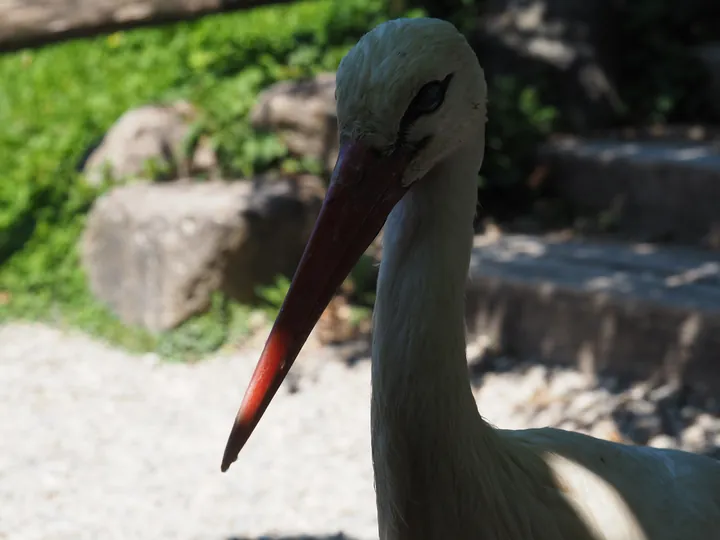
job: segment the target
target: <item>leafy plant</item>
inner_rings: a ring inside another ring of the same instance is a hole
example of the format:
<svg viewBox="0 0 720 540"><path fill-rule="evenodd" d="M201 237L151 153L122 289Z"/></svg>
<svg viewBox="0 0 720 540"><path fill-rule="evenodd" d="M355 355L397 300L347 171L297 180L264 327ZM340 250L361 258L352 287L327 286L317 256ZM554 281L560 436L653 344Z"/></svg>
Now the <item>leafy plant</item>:
<svg viewBox="0 0 720 540"><path fill-rule="evenodd" d="M249 322L251 308L231 302L220 294L215 294L212 299L211 308L207 313L189 320L175 329L164 333L157 337L153 348L161 356L173 360L192 361L201 359L208 354L221 348L224 344L236 342L250 333Z"/></svg>
<svg viewBox="0 0 720 540"><path fill-rule="evenodd" d="M277 316L284 300L288 293L291 282L286 276L278 275L273 284L264 286L257 286L256 293L263 302L262 308L270 320L274 320Z"/></svg>
<svg viewBox="0 0 720 540"><path fill-rule="evenodd" d="M524 180L532 164L535 149L552 131L557 115L556 109L542 104L534 87L521 87L516 80L510 77L500 77L492 80L489 88L488 119L486 138L487 149L480 179L481 189L490 185L508 185L515 184Z"/></svg>

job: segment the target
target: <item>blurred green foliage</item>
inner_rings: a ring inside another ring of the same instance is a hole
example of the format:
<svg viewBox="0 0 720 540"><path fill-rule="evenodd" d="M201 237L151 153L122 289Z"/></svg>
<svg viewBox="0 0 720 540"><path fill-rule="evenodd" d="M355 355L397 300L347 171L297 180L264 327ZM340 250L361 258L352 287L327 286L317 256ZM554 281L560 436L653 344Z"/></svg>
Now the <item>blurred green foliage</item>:
<svg viewBox="0 0 720 540"><path fill-rule="evenodd" d="M260 306L270 321L275 319L289 290L291 282L287 276L276 276L275 282L269 285L256 287L258 297L262 300Z"/></svg>
<svg viewBox="0 0 720 540"><path fill-rule="evenodd" d="M676 122L685 123L699 122L707 123L717 119L717 104L708 102L709 92L703 91L711 82L701 63L691 51L691 47L711 38L720 39L719 11L713 2L692 2L688 4L650 0L628 0L622 8L617 37L622 45L623 54L618 58L619 68L620 95L626 105L623 117L623 122L639 124Z"/></svg>
<svg viewBox="0 0 720 540"><path fill-rule="evenodd" d="M497 77L489 82L488 121L486 135L486 152L480 178L481 190L487 186L490 178L493 185L511 185L524 181L533 165L535 148L552 132L557 116L557 110L541 102L537 88L530 86L521 86L515 77Z"/></svg>
<svg viewBox="0 0 720 540"><path fill-rule="evenodd" d="M383 0L318 0L213 16L157 28L145 28L0 56L0 163L4 164L0 186L0 322L18 318L49 320L56 324L75 326L135 350L158 350L169 356L194 356L215 349L232 334L242 333L246 310L214 299L211 311L164 335L154 336L141 330L124 327L91 297L79 261L77 247L87 211L102 190L88 187L77 170L86 152L124 111L145 103L187 99L199 108L200 115L192 137L208 136L218 154L222 169L229 177L262 171L287 155L283 146L272 137L253 133L246 117L259 91L273 82L335 69L343 55L364 32L387 17ZM283 167L298 170L312 165L289 161Z"/></svg>

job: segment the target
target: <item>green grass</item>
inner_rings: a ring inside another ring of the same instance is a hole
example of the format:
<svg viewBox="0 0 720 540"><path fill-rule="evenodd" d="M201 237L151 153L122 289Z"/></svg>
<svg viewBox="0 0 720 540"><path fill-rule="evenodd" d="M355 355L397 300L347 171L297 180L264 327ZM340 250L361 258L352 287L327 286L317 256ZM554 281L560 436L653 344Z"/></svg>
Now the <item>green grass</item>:
<svg viewBox="0 0 720 540"><path fill-rule="evenodd" d="M253 134L246 117L259 91L274 82L336 68L340 59L359 36L386 17L382 0L319 0L207 17L198 21L130 31L0 56L0 162L3 168L0 183L0 322L19 319L41 320L79 328L136 351L156 350L168 356L191 357L213 350L246 331L247 309L216 298L210 311L159 337L121 324L90 295L79 261L77 246L87 212L100 191L86 186L77 168L87 151L125 110L147 103L186 98L199 108L201 116L193 132L210 136L226 174L235 177L263 170L285 155L285 149L272 138Z"/></svg>

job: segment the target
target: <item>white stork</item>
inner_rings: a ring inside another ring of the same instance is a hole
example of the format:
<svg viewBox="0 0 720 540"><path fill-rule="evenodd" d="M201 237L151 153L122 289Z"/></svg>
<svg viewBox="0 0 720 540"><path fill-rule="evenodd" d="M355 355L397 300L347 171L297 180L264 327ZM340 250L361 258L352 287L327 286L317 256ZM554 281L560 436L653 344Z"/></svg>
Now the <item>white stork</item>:
<svg viewBox="0 0 720 540"><path fill-rule="evenodd" d="M226 448L222 470L227 470L249 437L337 287L385 223L384 246L375 305L372 364L372 445L380 539L387 540L720 540L720 463L710 458L678 451L627 446L557 429L501 430L492 427L479 415L468 379L465 348L464 291L470 258L477 193L476 176L483 158L486 115L486 81L476 56L462 35L449 23L434 19L401 19L384 23L365 35L342 61L337 74L337 104L341 150L324 205L240 408Z"/></svg>

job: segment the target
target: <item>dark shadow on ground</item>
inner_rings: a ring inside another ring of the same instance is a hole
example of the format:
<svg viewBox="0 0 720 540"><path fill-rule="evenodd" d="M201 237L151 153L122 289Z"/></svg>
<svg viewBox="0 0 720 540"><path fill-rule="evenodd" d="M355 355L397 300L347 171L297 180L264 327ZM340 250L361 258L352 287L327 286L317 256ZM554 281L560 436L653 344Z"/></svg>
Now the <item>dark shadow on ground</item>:
<svg viewBox="0 0 720 540"><path fill-rule="evenodd" d="M354 540L353 538L348 536L343 533L339 533L332 535L325 535L317 536L309 535L287 536L262 536L254 538L245 536L241 537L232 536L225 539L226 540Z"/></svg>

